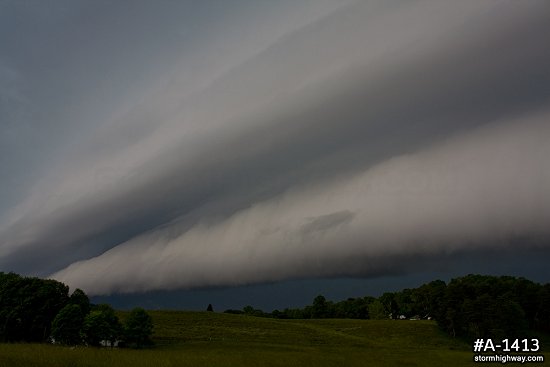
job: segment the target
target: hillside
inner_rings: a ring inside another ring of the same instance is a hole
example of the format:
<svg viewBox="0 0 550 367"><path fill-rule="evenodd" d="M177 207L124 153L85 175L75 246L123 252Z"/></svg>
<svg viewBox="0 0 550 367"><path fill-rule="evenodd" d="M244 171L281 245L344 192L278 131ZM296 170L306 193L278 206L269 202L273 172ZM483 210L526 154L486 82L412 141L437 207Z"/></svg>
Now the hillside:
<svg viewBox="0 0 550 367"><path fill-rule="evenodd" d="M66 347L43 344L0 344L0 367L18 366L43 367L63 366L81 367L112 366L149 366L153 367L176 366L367 366L463 366L472 365L472 346L461 339L450 337L439 329L434 321L422 320L378 320L322 319L284 320L212 312L150 311L155 328L153 337L155 348L142 350L77 347ZM550 342L546 335L541 341L543 351ZM118 315L123 322L129 312L119 311Z"/></svg>
<svg viewBox="0 0 550 367"><path fill-rule="evenodd" d="M155 323L154 339L159 347L166 347L172 345L191 344L195 345L204 343L220 345L236 343L253 345L294 346L302 345L312 347L361 346L372 348L392 347L397 339L402 346L423 348L430 346L437 348L443 346L456 349L464 346L463 344L448 338L438 330L435 322L425 321L368 320L333 319L315 320L280 320L250 316L203 312L157 311L150 311Z"/></svg>
<svg viewBox="0 0 550 367"><path fill-rule="evenodd" d="M157 366L211 366L215 365L232 366L363 366L367 365L382 366L441 366L461 366L471 364L472 353L469 344L448 337L439 330L433 321L362 320L279 320L246 316L203 312L151 311L155 325L155 348L148 350L116 350L79 347L75 348L30 344L0 344L0 366ZM127 313L121 312L119 317L123 318Z"/></svg>

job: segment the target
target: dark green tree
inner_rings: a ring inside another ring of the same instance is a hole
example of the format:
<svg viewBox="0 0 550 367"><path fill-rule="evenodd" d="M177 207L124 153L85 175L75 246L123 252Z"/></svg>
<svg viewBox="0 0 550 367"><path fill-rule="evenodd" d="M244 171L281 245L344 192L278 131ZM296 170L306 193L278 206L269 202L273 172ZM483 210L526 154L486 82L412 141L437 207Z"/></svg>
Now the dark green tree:
<svg viewBox="0 0 550 367"><path fill-rule="evenodd" d="M68 287L62 283L54 280L48 280L31 277L22 277L13 273L5 274L0 272L0 341L16 341L39 342L46 341L50 334L52 321L61 309L68 303Z"/></svg>
<svg viewBox="0 0 550 367"><path fill-rule="evenodd" d="M470 338L497 338L523 336L530 325L536 325L540 312L540 290L541 286L524 279L506 276L500 277L476 275L469 275L464 277L453 279L446 288L444 297L441 301L441 307L436 316L439 325L446 331L454 336L464 336Z"/></svg>
<svg viewBox="0 0 550 367"><path fill-rule="evenodd" d="M243 308L243 313L250 316L263 317L267 315L260 309L253 309L255 308L250 305L248 305Z"/></svg>
<svg viewBox="0 0 550 367"><path fill-rule="evenodd" d="M395 299L396 298L395 293L387 292L385 292L379 299L382 303L388 316L395 319L399 317L399 310L398 305Z"/></svg>
<svg viewBox="0 0 550 367"><path fill-rule="evenodd" d="M375 298L371 297L365 297L363 298L348 298L347 300L334 303L331 308L331 317L339 318L362 319L367 319L369 314L368 311L369 304L374 301Z"/></svg>
<svg viewBox="0 0 550 367"><path fill-rule="evenodd" d="M388 318L384 305L378 300L376 300L369 304L369 315L370 319L386 319Z"/></svg>
<svg viewBox="0 0 550 367"><path fill-rule="evenodd" d="M535 319L537 329L547 332L550 332L550 283L547 283L539 289L538 296L538 307L537 316Z"/></svg>
<svg viewBox="0 0 550 367"><path fill-rule="evenodd" d="M153 324L151 316L142 308L134 308L127 317L124 324L124 334L127 342L134 345L138 348L151 344L151 337L153 330Z"/></svg>
<svg viewBox="0 0 550 367"><path fill-rule="evenodd" d="M97 306L85 317L82 329L82 335L86 344L94 346L99 346L102 341L108 342L112 347L118 339L122 336L122 327L119 320L111 306L104 304Z"/></svg>
<svg viewBox="0 0 550 367"><path fill-rule="evenodd" d="M51 335L55 342L68 345L76 345L82 343L81 331L84 320L84 315L80 306L73 304L69 304L62 309L60 311L54 319L52 325L52 330Z"/></svg>
<svg viewBox="0 0 550 367"><path fill-rule="evenodd" d="M72 304L77 305L80 307L83 314L86 315L90 312L91 308L90 301L88 297L85 293L85 292L80 289L77 288L71 295L69 299L69 304Z"/></svg>
<svg viewBox="0 0 550 367"><path fill-rule="evenodd" d="M110 328L108 323L102 312L97 310L95 311L91 311L85 318L83 324L82 330L82 334L83 338L86 343L91 346L99 346L101 341L109 338L110 334L109 330Z"/></svg>
<svg viewBox="0 0 550 367"><path fill-rule="evenodd" d="M330 317L330 313L329 311L330 305L327 301L325 297L321 295L318 295L313 301L313 303L311 311L311 318L325 318Z"/></svg>

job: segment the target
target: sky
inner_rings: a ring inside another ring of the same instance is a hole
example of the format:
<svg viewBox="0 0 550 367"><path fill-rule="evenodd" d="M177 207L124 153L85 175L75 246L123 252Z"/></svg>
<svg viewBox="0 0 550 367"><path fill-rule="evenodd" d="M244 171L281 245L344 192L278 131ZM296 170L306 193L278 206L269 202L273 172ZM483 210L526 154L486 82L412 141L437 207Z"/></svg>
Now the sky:
<svg viewBox="0 0 550 367"><path fill-rule="evenodd" d="M0 0L0 271L52 278L124 307L139 303L150 307L199 308L205 303L233 309L252 303L268 309L306 303L319 292L339 299L416 286L439 277L445 280L472 272L524 276L539 282L550 282L550 150L550 4L544 0L389 1L319 0L144 1L70 0Z"/></svg>

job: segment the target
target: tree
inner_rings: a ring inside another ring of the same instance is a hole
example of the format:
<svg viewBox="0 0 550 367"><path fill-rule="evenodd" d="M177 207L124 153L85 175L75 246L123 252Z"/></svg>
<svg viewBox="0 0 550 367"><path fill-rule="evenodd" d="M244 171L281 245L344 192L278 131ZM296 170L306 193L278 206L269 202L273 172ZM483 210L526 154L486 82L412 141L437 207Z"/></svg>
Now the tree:
<svg viewBox="0 0 550 367"><path fill-rule="evenodd" d="M441 301L440 311L436 315L436 319L439 325L453 336L465 336L471 338L500 338L524 335L530 325L536 325L540 317L540 293L541 286L524 279L506 276L500 277L476 275L469 275L464 277L451 280L445 291L444 296Z"/></svg>
<svg viewBox="0 0 550 367"><path fill-rule="evenodd" d="M539 301L537 316L536 321L536 327L540 330L547 332L550 332L550 282L540 288L538 297Z"/></svg>
<svg viewBox="0 0 550 367"><path fill-rule="evenodd" d="M255 308L250 305L248 305L243 308L243 313L246 315L259 317L263 317L267 315L260 309L253 309Z"/></svg>
<svg viewBox="0 0 550 367"><path fill-rule="evenodd" d="M397 318L401 315L408 317L414 316L415 314L413 309L412 290L410 289L403 289L402 291L394 293L394 300L397 306L397 313L392 314L393 318Z"/></svg>
<svg viewBox="0 0 550 367"><path fill-rule="evenodd" d="M368 307L369 311L369 315L370 319L385 319L388 317L387 316L384 305L379 300L375 300L371 303L370 303Z"/></svg>
<svg viewBox="0 0 550 367"><path fill-rule="evenodd" d="M398 305L395 299L395 293L387 292L386 291L379 299L380 301L383 305L385 309L386 314L388 314L391 318L395 318L394 319L399 317L399 312Z"/></svg>
<svg viewBox="0 0 550 367"><path fill-rule="evenodd" d="M209 304L206 310L206 311L211 312L215 311L213 309L213 308L212 304Z"/></svg>
<svg viewBox="0 0 550 367"><path fill-rule="evenodd" d="M5 274L0 272L0 341L18 341L37 342L46 341L50 334L52 321L61 309L68 303L68 287L62 283L54 280L47 280L31 277L23 277L13 273Z"/></svg>
<svg viewBox="0 0 550 367"><path fill-rule="evenodd" d="M318 295L313 301L311 317L314 318L325 318L329 317L329 303L327 302L325 297L321 295Z"/></svg>
<svg viewBox="0 0 550 367"><path fill-rule="evenodd" d="M85 292L80 289L77 288L71 295L69 299L69 304L72 304L77 305L80 307L83 314L86 315L90 312L91 307L89 298L88 297L85 293Z"/></svg>
<svg viewBox="0 0 550 367"><path fill-rule="evenodd" d="M113 346L122 333L122 327L112 307L106 304L103 304L98 306L85 317L82 329L83 336L86 343L93 346L99 346L101 341L108 341L112 347Z"/></svg>
<svg viewBox="0 0 550 367"><path fill-rule="evenodd" d="M83 323L82 331L82 335L85 341L88 345L95 346L99 346L101 341L108 339L109 335L109 325L102 312L97 310L95 311L91 311L86 317Z"/></svg>
<svg viewBox="0 0 550 367"><path fill-rule="evenodd" d="M134 308L130 313L127 318L124 325L124 332L127 342L134 344L138 348L151 344L151 337L153 330L153 324L151 316L142 308Z"/></svg>
<svg viewBox="0 0 550 367"><path fill-rule="evenodd" d="M62 309L61 309L53 321L51 335L57 344L58 343L69 345L76 345L81 343L82 339L80 333L85 319L80 306L73 304L69 304Z"/></svg>
<svg viewBox="0 0 550 367"><path fill-rule="evenodd" d="M368 319L368 307L371 302L374 301L374 297L365 297L363 298L348 298L347 300L334 303L331 308L330 313L331 317L340 318L363 319Z"/></svg>

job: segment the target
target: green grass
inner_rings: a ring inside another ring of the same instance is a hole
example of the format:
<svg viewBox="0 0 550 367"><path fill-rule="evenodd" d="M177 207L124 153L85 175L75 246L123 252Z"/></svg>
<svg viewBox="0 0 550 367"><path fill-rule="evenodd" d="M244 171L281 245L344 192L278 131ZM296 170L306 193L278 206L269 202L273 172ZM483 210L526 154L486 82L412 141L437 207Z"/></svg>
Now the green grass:
<svg viewBox="0 0 550 367"><path fill-rule="evenodd" d="M153 311L155 348L146 350L102 349L81 347L73 348L48 345L26 344L0 344L0 367L25 366L79 367L84 366L149 366L153 367L176 366L361 366L473 366L471 346L465 342L451 338L440 332L435 323L430 321L354 320L276 320L238 315L198 312ZM124 319L125 313L119 313Z"/></svg>

